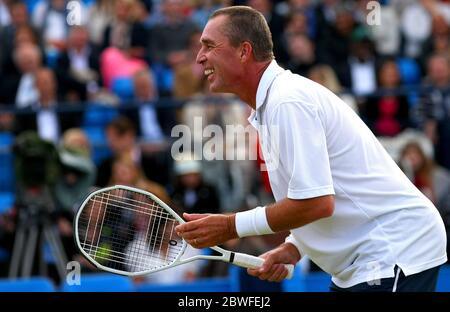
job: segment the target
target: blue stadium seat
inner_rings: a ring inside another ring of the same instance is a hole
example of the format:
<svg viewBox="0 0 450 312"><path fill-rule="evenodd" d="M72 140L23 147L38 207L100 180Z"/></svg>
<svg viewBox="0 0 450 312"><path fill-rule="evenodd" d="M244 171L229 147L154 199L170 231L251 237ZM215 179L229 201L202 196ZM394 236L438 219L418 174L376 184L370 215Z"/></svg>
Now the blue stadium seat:
<svg viewBox="0 0 450 312"><path fill-rule="evenodd" d="M2 214L9 210L14 204L15 200L15 194L11 192L0 192L0 214Z"/></svg>
<svg viewBox="0 0 450 312"><path fill-rule="evenodd" d="M55 288L53 284L49 279L42 277L34 277L26 279L0 279L0 292L54 292Z"/></svg>
<svg viewBox="0 0 450 312"><path fill-rule="evenodd" d="M106 127L112 120L116 118L119 114L116 108L114 107L98 104L89 104L86 109L83 116L83 127Z"/></svg>
<svg viewBox="0 0 450 312"><path fill-rule="evenodd" d="M12 145L14 141L14 135L9 132L0 132L0 147L8 147Z"/></svg>
<svg viewBox="0 0 450 312"><path fill-rule="evenodd" d="M0 213L5 209L9 208L9 206L14 200L12 193L14 192L15 188L14 159L14 156L11 150L11 148L14 142L14 137L11 133L7 132L0 132L0 194Z"/></svg>
<svg viewBox="0 0 450 312"><path fill-rule="evenodd" d="M111 155L111 151L108 146L106 141L105 128L96 126L94 127L83 127L83 131L84 130L91 144L93 153L92 158L95 164L100 164L102 160L110 156Z"/></svg>
<svg viewBox="0 0 450 312"><path fill-rule="evenodd" d="M412 85L419 84L421 80L421 71L419 66L415 60L408 58L399 58L396 62L400 72L400 76L401 78L402 84L407 85Z"/></svg>
<svg viewBox="0 0 450 312"><path fill-rule="evenodd" d="M25 0L24 2L26 3L29 14L31 15L35 8L36 4L37 4L42 0Z"/></svg>
<svg viewBox="0 0 450 312"><path fill-rule="evenodd" d="M95 273L91 274L82 274L80 280L80 285L69 285L65 281L60 289L64 292L129 292L134 291L134 286L131 278L114 274L108 273Z"/></svg>
<svg viewBox="0 0 450 312"><path fill-rule="evenodd" d="M111 84L111 91L116 95L122 100L124 101L128 101L132 99L134 95L134 87L132 78L126 77L116 77L118 78L114 78Z"/></svg>
<svg viewBox="0 0 450 312"><path fill-rule="evenodd" d="M174 284L154 284L146 283L135 286L137 292L143 292L225 292L238 291L235 289L233 289L233 284L230 278L211 278L198 280L190 282L185 282Z"/></svg>
<svg viewBox="0 0 450 312"><path fill-rule="evenodd" d="M436 291L439 292L450 292L450 265L445 265L441 267L437 283Z"/></svg>

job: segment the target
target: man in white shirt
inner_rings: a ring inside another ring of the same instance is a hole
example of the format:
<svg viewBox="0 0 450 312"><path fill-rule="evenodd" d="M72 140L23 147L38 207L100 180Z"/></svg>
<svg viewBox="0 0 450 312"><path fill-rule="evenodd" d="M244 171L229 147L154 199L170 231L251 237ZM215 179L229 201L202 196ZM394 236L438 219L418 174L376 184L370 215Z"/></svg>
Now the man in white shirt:
<svg viewBox="0 0 450 312"><path fill-rule="evenodd" d="M201 36L202 47L196 59L202 64L212 91L234 93L253 108L249 121L258 129L275 200L274 204L231 215L183 215L188 222L177 227L177 232L193 246L199 248L216 245L233 238L291 230L286 242L261 256L265 261L262 267L248 270L249 274L271 281L281 281L289 273L283 264L296 264L304 254L332 276L332 291L434 291L440 265L446 262L446 238L443 223L436 208L404 175L367 127L351 109L329 90L303 77L296 75L279 67L273 57L271 36L264 18L257 11L244 7L230 7L214 12Z"/></svg>

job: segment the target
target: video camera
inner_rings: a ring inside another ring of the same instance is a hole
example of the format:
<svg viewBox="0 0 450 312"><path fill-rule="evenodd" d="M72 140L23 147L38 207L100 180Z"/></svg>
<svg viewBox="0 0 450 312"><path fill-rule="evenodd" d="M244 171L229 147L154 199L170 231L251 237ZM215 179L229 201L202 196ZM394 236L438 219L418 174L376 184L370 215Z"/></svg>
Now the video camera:
<svg viewBox="0 0 450 312"><path fill-rule="evenodd" d="M16 206L21 209L25 208L31 212L54 212L54 204L50 190L58 174L58 156L56 148L52 143L41 139L35 131L26 131L17 136L13 149L15 157L15 171L16 175L17 195Z"/></svg>

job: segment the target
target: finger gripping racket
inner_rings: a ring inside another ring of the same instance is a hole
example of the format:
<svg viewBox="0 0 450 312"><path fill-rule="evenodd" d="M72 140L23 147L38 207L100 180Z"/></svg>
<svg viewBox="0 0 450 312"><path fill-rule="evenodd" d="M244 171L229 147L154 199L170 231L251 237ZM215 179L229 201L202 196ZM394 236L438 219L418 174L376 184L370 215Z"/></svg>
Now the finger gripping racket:
<svg viewBox="0 0 450 312"><path fill-rule="evenodd" d="M226 250L216 246L209 247L221 255L198 255L181 260L187 246L186 240L176 234L175 227L185 222L176 212L154 195L148 192L128 186L117 185L93 191L84 201L75 216L75 237L76 243L82 254L99 269L118 274L130 276L144 275L200 259L225 261L246 268L257 268L262 266L264 259L246 254ZM290 264L286 266L289 273L287 278L291 278L294 266Z"/></svg>

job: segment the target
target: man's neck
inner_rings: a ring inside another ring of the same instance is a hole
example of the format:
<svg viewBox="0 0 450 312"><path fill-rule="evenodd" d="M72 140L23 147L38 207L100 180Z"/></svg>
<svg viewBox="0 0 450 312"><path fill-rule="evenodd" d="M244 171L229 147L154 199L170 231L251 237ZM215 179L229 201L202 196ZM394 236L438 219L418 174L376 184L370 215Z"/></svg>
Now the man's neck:
<svg viewBox="0 0 450 312"><path fill-rule="evenodd" d="M237 94L241 100L247 103L251 108L256 109L256 96L258 87L262 76L270 64L271 60L270 61L262 62L255 63L251 65L248 71L250 74L246 79L244 87L242 88L243 92Z"/></svg>

